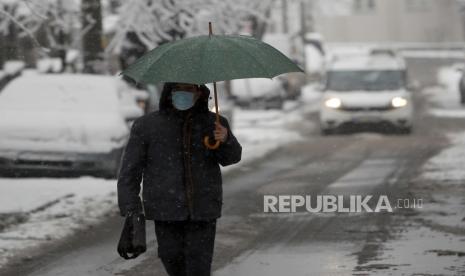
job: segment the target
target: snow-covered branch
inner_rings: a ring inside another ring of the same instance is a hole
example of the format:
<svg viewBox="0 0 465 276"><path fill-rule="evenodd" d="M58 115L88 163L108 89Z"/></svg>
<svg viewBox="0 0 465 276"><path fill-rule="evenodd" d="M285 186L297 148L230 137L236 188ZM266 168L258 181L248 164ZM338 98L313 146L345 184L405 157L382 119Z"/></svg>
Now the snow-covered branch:
<svg viewBox="0 0 465 276"><path fill-rule="evenodd" d="M214 25L214 32L218 34L232 34L239 33L244 26L245 21L252 17L261 22L267 22L267 12L271 7L274 0L238 0L234 1L214 0L126 0L121 7L120 18L116 32L112 40L107 48L107 52L119 52L125 43L127 33L133 33L145 47L150 49L164 42L186 37L208 33L208 22L211 21Z"/></svg>

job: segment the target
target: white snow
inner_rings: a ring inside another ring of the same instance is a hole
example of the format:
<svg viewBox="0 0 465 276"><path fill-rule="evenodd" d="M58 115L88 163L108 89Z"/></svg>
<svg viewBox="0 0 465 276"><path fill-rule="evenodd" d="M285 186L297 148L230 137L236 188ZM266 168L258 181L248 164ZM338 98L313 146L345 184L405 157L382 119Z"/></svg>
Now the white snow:
<svg viewBox="0 0 465 276"><path fill-rule="evenodd" d="M117 95L118 87L117 79L112 77L102 76L62 74L58 75L46 74L37 74L18 78L11 82L3 91L0 98L0 107L2 108L38 109L51 108L61 110L98 111L104 112L118 109L118 99Z"/></svg>
<svg viewBox="0 0 465 276"><path fill-rule="evenodd" d="M311 84L305 85L302 89L301 94L301 98L304 104L304 108L306 112L316 112L319 110L320 104L323 94L321 86L323 85L317 83L313 83Z"/></svg>
<svg viewBox="0 0 465 276"><path fill-rule="evenodd" d="M232 80L231 83L232 94L237 97L243 99L250 99L258 97L271 97L285 94L282 86L282 82L276 78L272 79L262 78L253 78L251 79L242 79Z"/></svg>
<svg viewBox="0 0 465 276"><path fill-rule="evenodd" d="M4 70L6 74L13 75L24 69L25 65L26 64L22 61L18 60L10 61L5 62L3 70Z"/></svg>
<svg viewBox="0 0 465 276"><path fill-rule="evenodd" d="M223 171L228 171L238 167L243 166L257 159L263 157L270 152L285 144L302 139L298 129L293 128L293 124L300 122L303 115L306 112L305 105L300 105L296 102L286 102L283 110L244 110L236 109L234 113L234 125L233 130L234 134L242 146L242 159L240 163L235 165L223 168ZM312 125L307 128L312 128Z"/></svg>
<svg viewBox="0 0 465 276"><path fill-rule="evenodd" d="M437 79L439 87L431 87L424 90L423 92L432 106L428 111L433 116L453 118L465 118L465 109L460 105L459 82L462 73L457 70L461 65L455 65L453 66L445 67L438 70Z"/></svg>
<svg viewBox="0 0 465 276"><path fill-rule="evenodd" d="M443 150L437 155L430 159L424 166L424 170L423 177L431 180L435 180L442 184L449 183L460 185L465 185L465 171L463 167L463 158L465 155L465 132L461 132L457 133L452 133L447 135L450 141L451 146Z"/></svg>
<svg viewBox="0 0 465 276"><path fill-rule="evenodd" d="M450 133L446 136L449 138L450 146L444 149L436 155L431 158L423 165L421 175L416 179L415 183L419 192L419 196L425 195L424 204L424 208L419 210L423 220L428 222L428 224L438 228L445 227L449 229L455 229L455 231L465 231L465 223L464 219L465 209L465 171L463 168L463 156L465 156L465 132L459 132L457 133Z"/></svg>
<svg viewBox="0 0 465 276"><path fill-rule="evenodd" d="M122 146L129 131L122 115L118 92L122 93L119 89L117 79L112 77L96 76L56 75L42 75L38 74L19 78L10 83L0 95L0 149L3 155L14 155L26 150L39 151L68 152L106 152Z"/></svg>
<svg viewBox="0 0 465 276"><path fill-rule="evenodd" d="M2 200L0 202L0 213L16 212L20 211L29 212L48 203L58 200L59 201L42 211L29 213L29 218L25 223L11 226L0 232L0 266L4 265L9 258L15 255L18 251L42 245L54 240L60 239L70 235L77 230L99 222L103 216L115 210L116 200L116 182L112 180L106 180L87 177L72 179L48 178L24 179L0 178L0 192Z"/></svg>
<svg viewBox="0 0 465 276"><path fill-rule="evenodd" d="M381 252L374 258L359 266L359 269L364 272L370 272L369 275L460 275L455 273L460 271L463 264L463 258L456 255L447 256L437 256L436 250L463 252L465 241L458 236L448 234L438 231L434 231L424 227L420 227L416 226L401 231L397 237L384 243L382 248L377 251ZM363 273L361 275L368 275Z"/></svg>
<svg viewBox="0 0 465 276"><path fill-rule="evenodd" d="M91 177L69 178L28 178L22 179L0 178L0 214L17 213L29 214L29 219L24 223L10 226L0 233L0 267L4 264L20 250L25 250L71 235L76 230L96 223L111 212L117 212L116 180L105 180ZM250 163L282 145L302 138L298 129L294 127L294 123L299 122L309 106L302 105L297 102L286 102L283 110L235 110L233 131L243 147L243 155L242 160L239 164L222 168L225 172ZM43 210L31 213L30 212L49 203L55 203Z"/></svg>
<svg viewBox="0 0 465 276"><path fill-rule="evenodd" d="M29 212L41 206L45 203L50 202L71 194L74 198L81 197L101 196L113 191L115 191L116 185L115 181L101 179L90 177L82 177L73 179L59 178L0 178L0 194L5 195L0 202L0 213Z"/></svg>
<svg viewBox="0 0 465 276"><path fill-rule="evenodd" d="M403 50L401 55L407 58L439 58L437 59L444 58L457 58L464 59L465 57L465 52L462 50Z"/></svg>
<svg viewBox="0 0 465 276"><path fill-rule="evenodd" d="M307 45L305 48L305 61L306 59L305 66L305 72L311 74L316 74L314 73L323 74L324 72L325 62L325 58L322 54L315 46L311 45Z"/></svg>
<svg viewBox="0 0 465 276"><path fill-rule="evenodd" d="M45 73L50 72L59 73L62 69L63 66L60 58L44 58L37 61L37 70L40 72Z"/></svg>

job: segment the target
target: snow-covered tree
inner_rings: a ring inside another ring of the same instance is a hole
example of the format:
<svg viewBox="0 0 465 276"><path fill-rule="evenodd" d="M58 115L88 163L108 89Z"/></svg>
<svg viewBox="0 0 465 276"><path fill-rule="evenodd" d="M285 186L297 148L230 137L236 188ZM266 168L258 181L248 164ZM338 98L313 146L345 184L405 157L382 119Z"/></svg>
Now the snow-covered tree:
<svg viewBox="0 0 465 276"><path fill-rule="evenodd" d="M28 39L34 43L40 54L45 55L52 55L65 60L66 50L70 48L75 48L76 41L73 40L73 33L78 27L76 23L79 18L78 0L0 0L0 36L10 36L14 34L20 39ZM18 44L15 40L14 45L18 49Z"/></svg>
<svg viewBox="0 0 465 276"><path fill-rule="evenodd" d="M104 56L103 56L102 33L102 17L101 0L81 0L81 20L82 28L87 30L83 33L82 40L82 48L83 56L84 72L89 73L101 73L104 71L103 64Z"/></svg>
<svg viewBox="0 0 465 276"><path fill-rule="evenodd" d="M267 13L271 6L274 0L237 0L233 1L215 0L126 0L121 7L120 20L118 24L118 28L107 50L110 52L120 52L122 48L128 46L127 43L133 43L137 40L141 44L139 47L153 48L165 42L196 35L208 33L208 21L213 22L214 32L218 34L226 33L230 34L239 33L243 30L247 22L253 22L262 24L267 22ZM129 33L134 39L127 39Z"/></svg>

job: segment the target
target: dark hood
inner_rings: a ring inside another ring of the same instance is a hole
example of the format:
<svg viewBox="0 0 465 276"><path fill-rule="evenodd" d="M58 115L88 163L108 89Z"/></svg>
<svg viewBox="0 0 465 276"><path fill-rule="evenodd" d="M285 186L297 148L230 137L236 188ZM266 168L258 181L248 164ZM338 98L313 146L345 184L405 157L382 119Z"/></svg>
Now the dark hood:
<svg viewBox="0 0 465 276"><path fill-rule="evenodd" d="M175 110L174 106L172 105L171 96L172 91L176 84L177 83L168 82L164 84L159 103L159 111L163 113L167 113L167 112ZM210 91L206 85L200 85L200 89L202 93L200 98L196 101L195 105L189 110L200 113L207 112L209 111L208 106L208 102Z"/></svg>

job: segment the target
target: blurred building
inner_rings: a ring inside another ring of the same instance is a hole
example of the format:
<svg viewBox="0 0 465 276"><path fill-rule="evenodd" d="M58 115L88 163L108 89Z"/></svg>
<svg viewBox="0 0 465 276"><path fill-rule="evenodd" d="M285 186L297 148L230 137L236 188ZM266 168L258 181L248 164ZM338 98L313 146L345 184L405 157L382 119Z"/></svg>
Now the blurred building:
<svg viewBox="0 0 465 276"><path fill-rule="evenodd" d="M459 4L457 0L335 0L349 7L346 12L333 14L329 8L326 12L319 12L314 9L312 13L313 28L322 34L328 42L426 42L430 43L447 42L464 42L464 26Z"/></svg>

